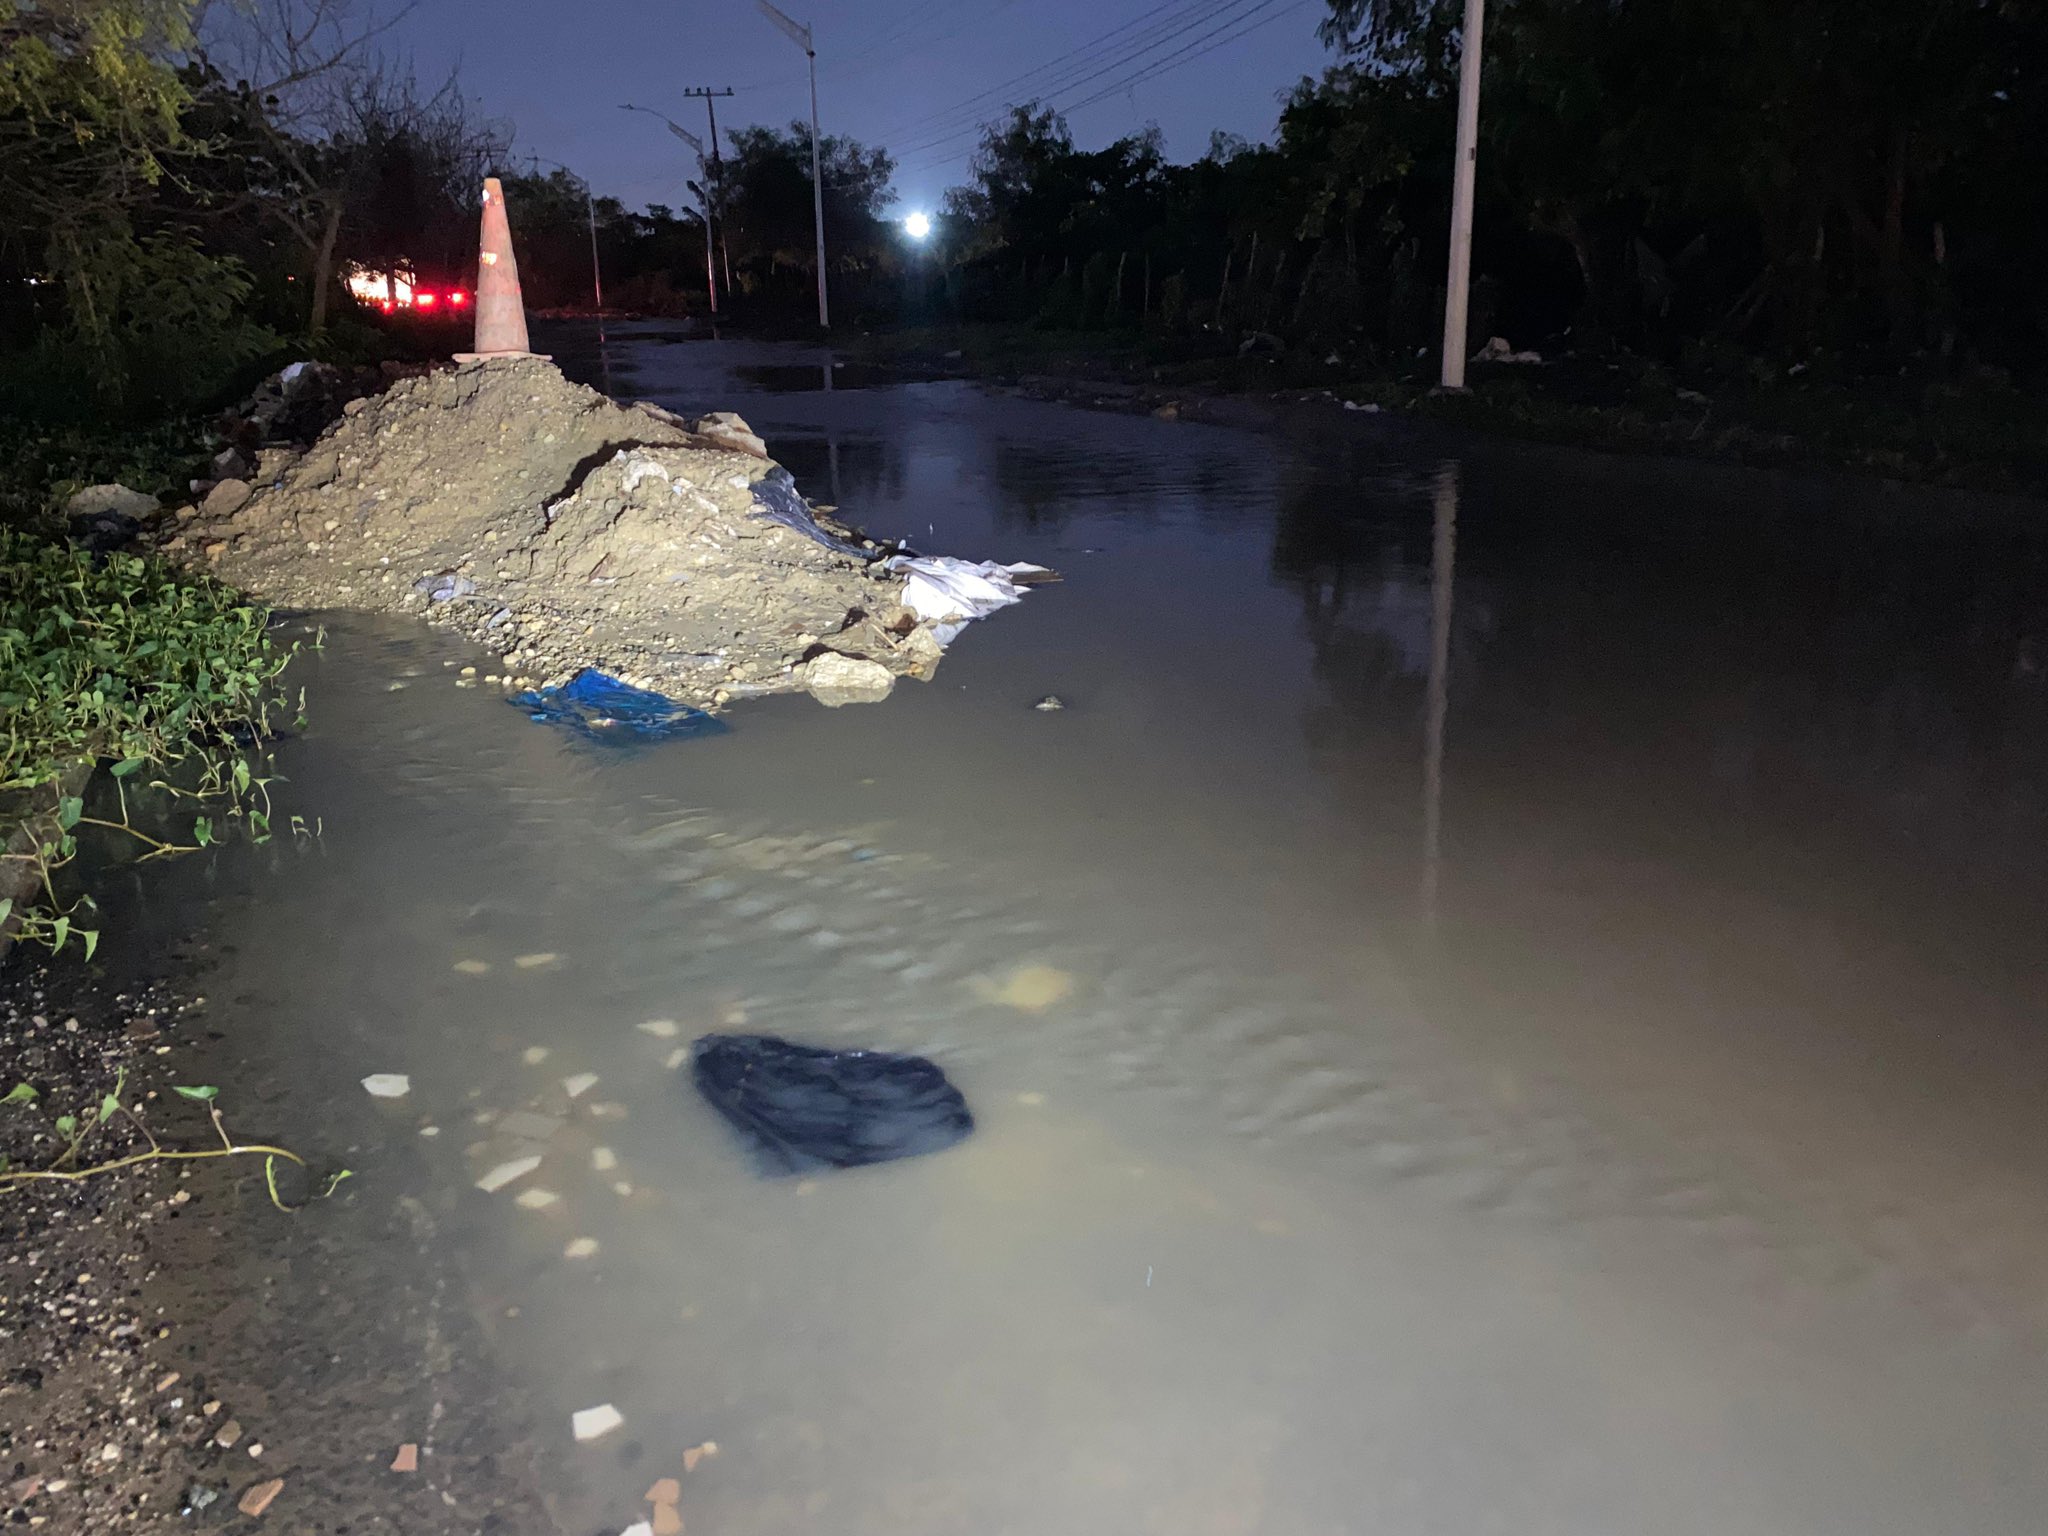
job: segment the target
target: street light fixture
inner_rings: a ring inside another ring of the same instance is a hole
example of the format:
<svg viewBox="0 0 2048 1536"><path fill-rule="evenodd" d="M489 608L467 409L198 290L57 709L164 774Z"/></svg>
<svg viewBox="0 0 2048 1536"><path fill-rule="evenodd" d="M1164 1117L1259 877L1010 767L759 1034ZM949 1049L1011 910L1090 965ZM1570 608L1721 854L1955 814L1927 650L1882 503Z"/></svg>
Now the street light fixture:
<svg viewBox="0 0 2048 1536"><path fill-rule="evenodd" d="M621 104L621 110L639 112L656 117L663 122L671 133L684 142L695 152L698 161L701 181L692 188L698 192L702 208L705 231L707 288L710 313L715 316L719 313L718 295L715 272L710 185L711 181L703 142L691 132L658 112L631 104Z"/></svg>
<svg viewBox="0 0 2048 1536"><path fill-rule="evenodd" d="M820 329L829 329L822 194L822 180L816 85L816 57L812 30L809 25L799 24L766 0L757 0L760 11L805 52L809 65L811 105L811 149L816 239L817 288Z"/></svg>

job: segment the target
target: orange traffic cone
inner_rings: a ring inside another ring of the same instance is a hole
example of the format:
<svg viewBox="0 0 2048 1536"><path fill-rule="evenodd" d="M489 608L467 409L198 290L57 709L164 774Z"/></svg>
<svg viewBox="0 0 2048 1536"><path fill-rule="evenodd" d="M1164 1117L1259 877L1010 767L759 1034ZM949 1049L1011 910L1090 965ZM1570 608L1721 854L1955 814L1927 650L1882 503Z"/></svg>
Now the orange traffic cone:
<svg viewBox="0 0 2048 1536"><path fill-rule="evenodd" d="M480 244L480 262L475 292L475 351L456 355L459 361L531 355L521 290L501 183L495 176L484 181Z"/></svg>

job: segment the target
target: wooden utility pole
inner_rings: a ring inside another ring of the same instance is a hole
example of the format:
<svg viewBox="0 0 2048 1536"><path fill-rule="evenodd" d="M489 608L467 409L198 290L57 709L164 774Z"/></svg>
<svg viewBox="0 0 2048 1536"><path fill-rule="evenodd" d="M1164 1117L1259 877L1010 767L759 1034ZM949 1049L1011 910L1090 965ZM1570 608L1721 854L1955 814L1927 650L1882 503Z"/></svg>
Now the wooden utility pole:
<svg viewBox="0 0 2048 1536"><path fill-rule="evenodd" d="M1465 382L1471 256L1484 7L1484 0L1466 0L1462 33L1451 224L1444 331L1440 380L1444 389L1464 389Z"/></svg>
<svg viewBox="0 0 2048 1536"><path fill-rule="evenodd" d="M728 297L732 291L730 263L724 224L723 207L724 196L722 162L715 116L714 98L735 96L731 88L717 89L702 87L683 89L684 97L701 97L706 103L711 153L709 163L710 185L716 220L718 249Z"/></svg>

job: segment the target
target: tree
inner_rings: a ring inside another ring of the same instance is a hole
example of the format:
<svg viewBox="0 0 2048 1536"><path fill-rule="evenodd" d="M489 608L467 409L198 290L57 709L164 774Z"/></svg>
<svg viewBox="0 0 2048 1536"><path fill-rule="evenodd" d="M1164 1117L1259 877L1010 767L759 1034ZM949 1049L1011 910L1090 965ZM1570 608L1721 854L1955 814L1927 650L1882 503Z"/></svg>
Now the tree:
<svg viewBox="0 0 2048 1536"><path fill-rule="evenodd" d="M811 184L809 125L793 121L785 131L751 125L731 133L720 193L729 249L735 261L771 272L782 267L808 270L815 266L815 238ZM896 196L888 185L895 166L887 151L830 134L820 139L827 254L836 263L862 265L873 263L884 249L880 216Z"/></svg>

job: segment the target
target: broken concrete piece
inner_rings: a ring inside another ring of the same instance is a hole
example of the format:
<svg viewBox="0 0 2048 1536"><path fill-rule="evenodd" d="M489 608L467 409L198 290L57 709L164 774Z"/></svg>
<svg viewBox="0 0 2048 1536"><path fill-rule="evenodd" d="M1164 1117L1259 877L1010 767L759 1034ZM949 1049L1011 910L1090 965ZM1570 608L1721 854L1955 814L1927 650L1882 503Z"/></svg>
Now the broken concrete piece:
<svg viewBox="0 0 2048 1536"><path fill-rule="evenodd" d="M708 414L694 423L694 433L717 444L764 460L769 457L765 443L743 418L729 410Z"/></svg>
<svg viewBox="0 0 2048 1536"><path fill-rule="evenodd" d="M686 1474L694 1471L700 1460L717 1455L718 1447L715 1441L707 1441L696 1447L690 1448L683 1453L684 1469Z"/></svg>
<svg viewBox="0 0 2048 1536"><path fill-rule="evenodd" d="M477 1181L476 1187L487 1193L494 1193L537 1169L543 1159L537 1155L530 1155L509 1160L492 1168Z"/></svg>
<svg viewBox="0 0 2048 1536"><path fill-rule="evenodd" d="M410 1473L417 1471L419 1450L417 1443L406 1443L399 1446L390 1468L393 1472Z"/></svg>
<svg viewBox="0 0 2048 1536"><path fill-rule="evenodd" d="M852 703L878 702L886 698L893 689L894 675L879 662L851 658L829 651L812 659L804 669L804 687L821 703L830 708Z"/></svg>
<svg viewBox="0 0 2048 1536"><path fill-rule="evenodd" d="M597 1074L587 1072L572 1075L563 1080L562 1087L569 1098L574 1099L578 1098L599 1082Z"/></svg>
<svg viewBox="0 0 2048 1536"><path fill-rule="evenodd" d="M675 1020L663 1018L645 1021L636 1026L639 1031L657 1039L668 1039L675 1038L679 1032L679 1026Z"/></svg>
<svg viewBox="0 0 2048 1536"><path fill-rule="evenodd" d="M617 1170L618 1162L616 1155L610 1147L598 1146L591 1150L591 1162L594 1172L607 1173Z"/></svg>
<svg viewBox="0 0 2048 1536"><path fill-rule="evenodd" d="M578 1260L595 1256L599 1249L597 1240L586 1237L580 1237L570 1241L564 1248L564 1258Z"/></svg>
<svg viewBox="0 0 2048 1536"><path fill-rule="evenodd" d="M547 1209L558 1203L560 1197L555 1192L540 1188L531 1188L521 1192L516 1198L516 1204L524 1209L533 1210Z"/></svg>
<svg viewBox="0 0 2048 1536"><path fill-rule="evenodd" d="M681 1490L679 1481L671 1476L657 1480L644 1495L644 1501L653 1504L675 1504L679 1502Z"/></svg>
<svg viewBox="0 0 2048 1536"><path fill-rule="evenodd" d="M362 1078L362 1086L371 1096L381 1098L401 1098L409 1093L409 1079L405 1074L387 1073L376 1073Z"/></svg>
<svg viewBox="0 0 2048 1536"><path fill-rule="evenodd" d="M284 1486L284 1478L274 1478L255 1485L244 1492L238 1501L237 1507L243 1515L253 1518L261 1517L280 1494Z"/></svg>
<svg viewBox="0 0 2048 1536"><path fill-rule="evenodd" d="M684 1526L678 1510L673 1503L661 1503L654 1506L651 1522L652 1536L682 1536Z"/></svg>
<svg viewBox="0 0 2048 1536"><path fill-rule="evenodd" d="M586 1442L600 1438L624 1424L624 1417L612 1404L606 1403L587 1409L578 1411L572 1415L572 1430L576 1442Z"/></svg>
<svg viewBox="0 0 2048 1536"><path fill-rule="evenodd" d="M243 1433L243 1428L237 1419L229 1419L214 1436L215 1443L224 1449L232 1448L240 1439Z"/></svg>

